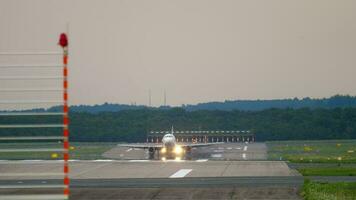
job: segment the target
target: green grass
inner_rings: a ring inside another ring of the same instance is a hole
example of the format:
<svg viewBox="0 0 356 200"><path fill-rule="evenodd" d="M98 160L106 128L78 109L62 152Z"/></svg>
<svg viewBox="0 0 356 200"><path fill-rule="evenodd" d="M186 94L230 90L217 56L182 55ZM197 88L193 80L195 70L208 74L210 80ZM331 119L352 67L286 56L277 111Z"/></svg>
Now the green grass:
<svg viewBox="0 0 356 200"><path fill-rule="evenodd" d="M71 143L71 146L75 147L73 148L75 149L70 151L70 155L71 159L106 159L101 155L105 152L113 148L118 143Z"/></svg>
<svg viewBox="0 0 356 200"><path fill-rule="evenodd" d="M356 168L352 168L336 167L330 167L326 168L301 168L297 170L304 176L356 176Z"/></svg>
<svg viewBox="0 0 356 200"><path fill-rule="evenodd" d="M302 163L356 163L356 140L325 140L323 141L281 141L267 142L268 150L268 158L271 160L287 160L291 162Z"/></svg>
<svg viewBox="0 0 356 200"><path fill-rule="evenodd" d="M80 159L84 160L95 159L104 159L102 154L107 151L114 147L117 143L84 143L74 142L69 144L71 148L70 153L70 159ZM12 153L6 152L0 152L0 160L12 160L35 159L39 159L54 160L62 158L62 152L51 152L10 152ZM63 148L61 143L40 142L42 143L0 143L0 149L16 149L37 148ZM53 158L51 157L53 153L58 153L58 158Z"/></svg>
<svg viewBox="0 0 356 200"><path fill-rule="evenodd" d="M324 183L312 182L308 180L306 180L303 186L303 190L301 194L304 198L306 200L355 200L356 198L356 183Z"/></svg>

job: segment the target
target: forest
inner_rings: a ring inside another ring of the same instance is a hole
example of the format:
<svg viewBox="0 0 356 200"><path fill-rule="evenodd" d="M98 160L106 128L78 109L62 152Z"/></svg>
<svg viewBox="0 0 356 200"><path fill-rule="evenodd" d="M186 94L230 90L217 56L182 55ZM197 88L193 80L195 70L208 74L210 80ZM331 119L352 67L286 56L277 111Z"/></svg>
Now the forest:
<svg viewBox="0 0 356 200"><path fill-rule="evenodd" d="M145 141L146 135L150 130L170 130L172 124L176 130L252 130L256 135L256 140L260 141L273 140L308 140L331 139L356 139L356 108L351 107L341 108L318 108L314 109L308 108L301 108L297 109L287 108L281 109L277 108L267 109L260 111L247 111L235 110L231 111L213 110L208 110L188 111L182 108L158 109L145 108L110 112L91 113L87 112L70 112L70 135L71 141L99 141L132 142L141 142ZM2 116L0 119L0 124L27 124L31 123L42 124L57 124L62 122L62 118L58 116L12 116L6 117ZM29 128L27 129L0 129L0 135L5 136L22 135L20 136L45 135L61 135L61 128L51 128L43 129Z"/></svg>

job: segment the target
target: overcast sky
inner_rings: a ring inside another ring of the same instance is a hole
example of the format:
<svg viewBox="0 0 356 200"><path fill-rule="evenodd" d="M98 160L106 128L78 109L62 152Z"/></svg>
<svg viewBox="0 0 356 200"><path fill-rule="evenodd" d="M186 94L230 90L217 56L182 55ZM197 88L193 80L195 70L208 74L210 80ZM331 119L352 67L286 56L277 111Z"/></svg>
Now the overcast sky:
<svg viewBox="0 0 356 200"><path fill-rule="evenodd" d="M191 0L95 0L58 1L42 0L0 0L0 51L61 50L56 44L60 33L66 30L66 23L69 22L70 46L70 104L93 104L106 102L147 104L149 88L152 92L152 103L157 106L163 103L163 91L167 90L167 103L171 105L190 104L211 101L222 101L228 99L266 99L304 97L327 97L338 93L356 95L356 1L352 0ZM1 62L20 62L19 60L1 57Z"/></svg>

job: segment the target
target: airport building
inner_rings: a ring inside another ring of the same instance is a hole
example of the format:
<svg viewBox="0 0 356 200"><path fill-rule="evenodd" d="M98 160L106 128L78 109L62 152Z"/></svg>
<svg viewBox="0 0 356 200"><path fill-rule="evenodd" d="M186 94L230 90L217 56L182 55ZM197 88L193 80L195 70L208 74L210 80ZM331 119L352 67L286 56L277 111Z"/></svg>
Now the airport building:
<svg viewBox="0 0 356 200"><path fill-rule="evenodd" d="M255 135L252 131L248 130L218 130L216 131L173 131L176 138L177 142L189 142L198 143L219 142L255 142ZM165 134L172 133L169 131L148 131L146 142L151 143L157 143L161 142L162 138Z"/></svg>

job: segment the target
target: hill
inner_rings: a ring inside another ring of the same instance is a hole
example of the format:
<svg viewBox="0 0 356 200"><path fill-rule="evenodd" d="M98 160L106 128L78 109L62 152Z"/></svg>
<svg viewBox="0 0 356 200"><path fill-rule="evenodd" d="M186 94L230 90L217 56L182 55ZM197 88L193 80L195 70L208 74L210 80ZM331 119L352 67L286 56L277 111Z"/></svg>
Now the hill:
<svg viewBox="0 0 356 200"><path fill-rule="evenodd" d="M189 111L206 110L216 110L231 111L235 110L248 111L261 111L266 109L277 108L290 108L294 109L305 108L312 108L310 109L322 108L329 109L341 107L356 107L356 97L347 95L345 96L340 95L336 95L329 98L315 99L309 98L297 99L299 98L289 99L261 100L239 100L220 102L213 102L201 103L194 105L183 105L179 108ZM90 113L109 112L115 112L125 110L129 110L142 109L148 107L143 105L129 105L121 104L106 103L99 105L75 105L70 107L71 111L76 112L86 112ZM168 106L162 106L155 109L168 109L173 108ZM60 110L60 107L54 107L50 109L51 111Z"/></svg>

